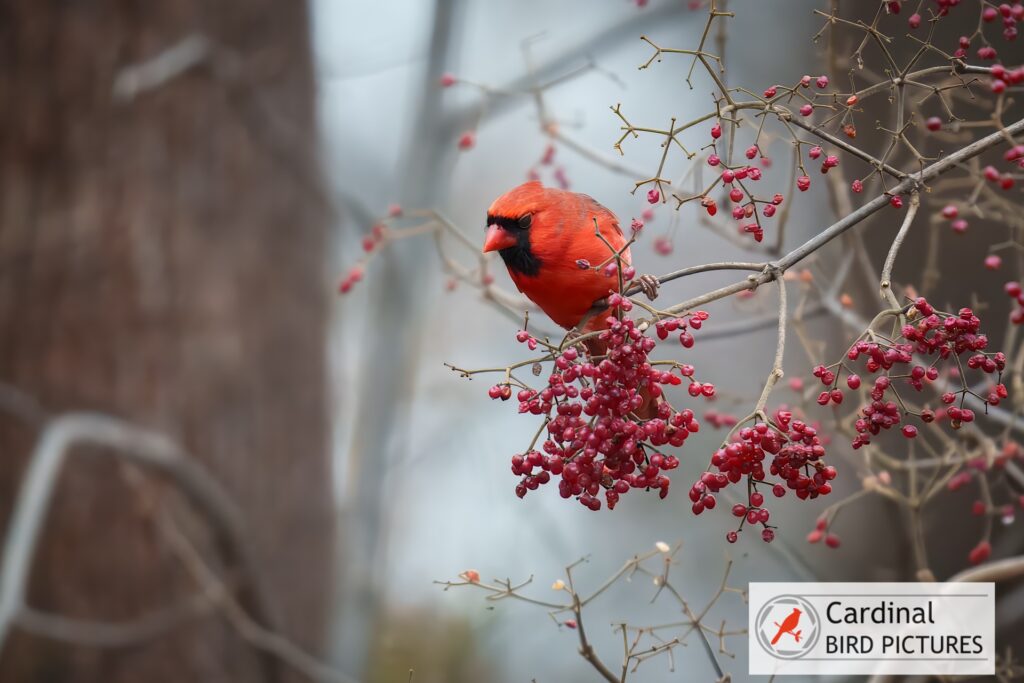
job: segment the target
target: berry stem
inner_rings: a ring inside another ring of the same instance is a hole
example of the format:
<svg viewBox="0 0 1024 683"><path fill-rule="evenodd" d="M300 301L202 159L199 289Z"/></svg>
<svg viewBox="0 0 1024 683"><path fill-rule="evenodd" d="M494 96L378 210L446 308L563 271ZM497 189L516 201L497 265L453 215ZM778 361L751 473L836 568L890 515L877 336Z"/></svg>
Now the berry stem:
<svg viewBox="0 0 1024 683"><path fill-rule="evenodd" d="M780 278L777 282L779 293L779 308L777 345L772 367L766 380L765 385L754 409L754 414L763 414L768 399L775 385L784 375L783 364L786 336L787 302L785 281Z"/></svg>
<svg viewBox="0 0 1024 683"><path fill-rule="evenodd" d="M892 243L884 263L879 286L881 294L893 309L897 309L901 306L892 291L891 276L895 261L898 253L920 206L920 195L916 191L911 194L909 206L903 222L897 234ZM900 314L902 324L904 316Z"/></svg>

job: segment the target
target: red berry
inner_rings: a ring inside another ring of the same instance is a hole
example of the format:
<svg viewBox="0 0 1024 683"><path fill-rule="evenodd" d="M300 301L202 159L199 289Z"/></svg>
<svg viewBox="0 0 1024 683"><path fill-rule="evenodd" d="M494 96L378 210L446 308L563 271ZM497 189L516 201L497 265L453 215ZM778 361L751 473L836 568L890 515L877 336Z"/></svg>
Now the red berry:
<svg viewBox="0 0 1024 683"><path fill-rule="evenodd" d="M991 544L986 540L981 542L970 551L968 558L971 564L976 565L986 561L991 555Z"/></svg>

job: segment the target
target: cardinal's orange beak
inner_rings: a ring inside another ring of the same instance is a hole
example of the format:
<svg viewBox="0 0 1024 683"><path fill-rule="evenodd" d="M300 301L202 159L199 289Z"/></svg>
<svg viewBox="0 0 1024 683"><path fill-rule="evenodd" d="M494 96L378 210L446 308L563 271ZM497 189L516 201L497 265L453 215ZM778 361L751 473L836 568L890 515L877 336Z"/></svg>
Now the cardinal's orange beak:
<svg viewBox="0 0 1024 683"><path fill-rule="evenodd" d="M487 230L483 247L483 253L500 250L510 247L516 246L518 242L515 236L499 225L495 224L490 224Z"/></svg>

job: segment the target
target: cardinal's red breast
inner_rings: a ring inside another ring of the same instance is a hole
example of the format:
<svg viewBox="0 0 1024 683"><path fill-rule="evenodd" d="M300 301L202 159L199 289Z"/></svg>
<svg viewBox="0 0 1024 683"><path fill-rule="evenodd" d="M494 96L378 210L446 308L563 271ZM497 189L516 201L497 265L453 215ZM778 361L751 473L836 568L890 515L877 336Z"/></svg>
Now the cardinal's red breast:
<svg viewBox="0 0 1024 683"><path fill-rule="evenodd" d="M587 195L542 186L537 180L517 187L495 200L488 212L489 231L484 251L499 251L517 288L540 307L554 322L567 329L574 327L590 309L593 302L617 288L617 278L593 267L607 262L614 254L596 234L594 226L616 251L627 244L614 214ZM602 316L595 316L586 326L586 330L603 327ZM631 261L628 248L622 255L626 262ZM580 267L580 260L585 261L592 268Z"/></svg>

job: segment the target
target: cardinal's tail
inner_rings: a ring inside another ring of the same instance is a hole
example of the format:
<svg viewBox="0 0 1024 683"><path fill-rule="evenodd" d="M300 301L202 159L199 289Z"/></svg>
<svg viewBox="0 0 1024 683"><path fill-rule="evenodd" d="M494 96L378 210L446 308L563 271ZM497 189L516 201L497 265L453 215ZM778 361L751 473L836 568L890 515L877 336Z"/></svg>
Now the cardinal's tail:
<svg viewBox="0 0 1024 683"><path fill-rule="evenodd" d="M633 412L643 420L654 419L658 414L658 407L661 401L660 397L652 397L646 387L641 387L639 394L643 399L643 404Z"/></svg>
<svg viewBox="0 0 1024 683"><path fill-rule="evenodd" d="M590 337L582 341L590 357L593 358L604 355L607 350L607 343L598 337Z"/></svg>

